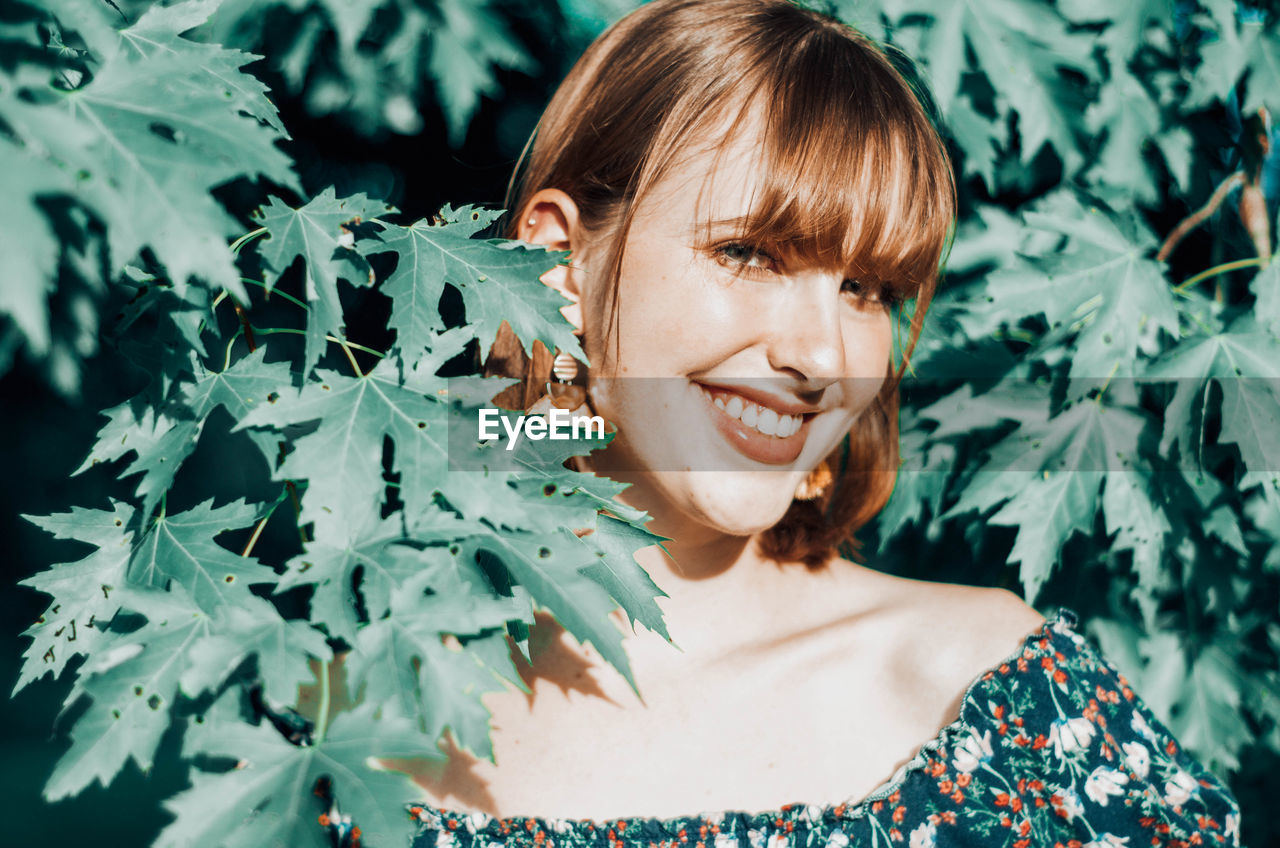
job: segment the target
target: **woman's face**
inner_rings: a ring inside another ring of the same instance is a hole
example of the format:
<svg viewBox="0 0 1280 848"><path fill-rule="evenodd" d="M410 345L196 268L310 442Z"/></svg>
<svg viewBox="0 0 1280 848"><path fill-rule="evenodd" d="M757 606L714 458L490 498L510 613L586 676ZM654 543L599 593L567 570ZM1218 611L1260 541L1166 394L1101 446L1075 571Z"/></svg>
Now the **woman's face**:
<svg viewBox="0 0 1280 848"><path fill-rule="evenodd" d="M761 252L735 239L735 221L748 215L758 174L751 154L759 148L753 132L745 132L715 160L714 150L690 156L678 164L642 201L628 235L618 290L617 322L613 338L606 338L611 312L603 249L594 244L574 257L580 269L586 349L591 361L589 390L595 410L618 426L618 435L607 450L592 456L592 466L603 474L633 483L635 500L667 520L689 521L725 535L751 535L773 526L787 511L799 482L838 446L877 394L887 373L891 346L890 311L837 268L812 267Z"/></svg>

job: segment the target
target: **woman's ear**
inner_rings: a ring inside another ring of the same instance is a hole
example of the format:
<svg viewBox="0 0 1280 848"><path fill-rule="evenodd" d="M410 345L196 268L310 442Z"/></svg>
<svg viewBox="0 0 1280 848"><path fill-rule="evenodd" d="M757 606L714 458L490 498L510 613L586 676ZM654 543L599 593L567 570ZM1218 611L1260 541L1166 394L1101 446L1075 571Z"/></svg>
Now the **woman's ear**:
<svg viewBox="0 0 1280 848"><path fill-rule="evenodd" d="M517 238L528 243L542 245L552 250L572 251L571 258L576 260L583 248L579 212L575 202L563 191L556 189L542 189L534 194L523 209L517 228ZM561 308L562 315L581 333L583 326L581 302L582 298L582 270L566 261L542 275L541 280L573 302Z"/></svg>

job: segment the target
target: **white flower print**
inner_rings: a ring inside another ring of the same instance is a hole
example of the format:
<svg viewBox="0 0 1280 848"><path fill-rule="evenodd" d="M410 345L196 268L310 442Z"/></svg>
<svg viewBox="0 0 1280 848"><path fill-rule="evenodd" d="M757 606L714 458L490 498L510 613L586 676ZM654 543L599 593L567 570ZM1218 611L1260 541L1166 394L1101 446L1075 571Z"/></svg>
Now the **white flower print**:
<svg viewBox="0 0 1280 848"><path fill-rule="evenodd" d="M764 848L765 842L764 835L762 831L755 829L750 829L748 832L748 841L751 847L752 848Z"/></svg>
<svg viewBox="0 0 1280 848"><path fill-rule="evenodd" d="M714 848L737 848L739 841L737 837L724 833L719 833L715 835Z"/></svg>
<svg viewBox="0 0 1280 848"><path fill-rule="evenodd" d="M909 838L909 848L934 848L936 841L936 825L929 821L925 821L911 831Z"/></svg>
<svg viewBox="0 0 1280 848"><path fill-rule="evenodd" d="M821 821L823 815L823 811L822 807L815 805L807 805L804 812L805 817L809 822L814 823Z"/></svg>
<svg viewBox="0 0 1280 848"><path fill-rule="evenodd" d="M790 842L788 836L783 832L779 832L771 835L768 840L767 844L767 848L788 848Z"/></svg>
<svg viewBox="0 0 1280 848"><path fill-rule="evenodd" d="M455 848L456 840L452 832L445 830L441 830L437 832L436 841L436 848Z"/></svg>
<svg viewBox="0 0 1280 848"><path fill-rule="evenodd" d="M1130 767L1139 779L1145 779L1149 771L1150 757L1148 750L1145 746L1137 742L1126 742L1121 746Z"/></svg>
<svg viewBox="0 0 1280 848"><path fill-rule="evenodd" d="M1056 755L1060 759L1073 752L1088 747L1096 732L1096 728L1090 720L1081 716L1070 719L1057 719L1052 722L1049 735L1049 741L1053 746Z"/></svg>
<svg viewBox="0 0 1280 848"><path fill-rule="evenodd" d="M1239 823L1239 817L1234 813L1227 813L1224 822L1224 836L1229 839L1234 837L1238 837Z"/></svg>
<svg viewBox="0 0 1280 848"><path fill-rule="evenodd" d="M1073 788L1064 788L1060 793L1063 799L1062 807L1067 812L1070 819L1082 818L1084 814L1084 809L1083 804L1078 794Z"/></svg>
<svg viewBox="0 0 1280 848"><path fill-rule="evenodd" d="M1165 783L1165 803L1174 806L1179 806L1186 802L1198 789L1198 784L1194 777L1184 770L1178 768L1172 778Z"/></svg>
<svg viewBox="0 0 1280 848"><path fill-rule="evenodd" d="M1129 781L1128 776L1122 771L1104 766L1099 766L1087 777L1085 785L1085 793L1089 798L1100 806L1106 806L1110 796L1120 795L1124 794L1124 787Z"/></svg>
<svg viewBox="0 0 1280 848"><path fill-rule="evenodd" d="M1131 721L1131 726L1134 731L1153 744L1157 744L1157 739L1152 729L1140 712L1134 711Z"/></svg>
<svg viewBox="0 0 1280 848"><path fill-rule="evenodd" d="M835 830L830 835L826 844L826 848L848 848L850 841L848 836L842 830Z"/></svg>
<svg viewBox="0 0 1280 848"><path fill-rule="evenodd" d="M481 830L489 824L491 817L487 814L481 812L473 813L468 816L468 829L473 833Z"/></svg>
<svg viewBox="0 0 1280 848"><path fill-rule="evenodd" d="M990 730L985 731L981 737L975 728L970 728L970 733L957 749L953 758L953 765L959 772L970 773L976 769L981 763L989 761L993 755Z"/></svg>
<svg viewBox="0 0 1280 848"><path fill-rule="evenodd" d="M1110 833L1103 833L1098 836L1098 838L1085 844L1082 848L1125 848L1129 841L1129 837L1120 837Z"/></svg>
<svg viewBox="0 0 1280 848"><path fill-rule="evenodd" d="M710 812L702 814L701 818L705 820L708 825L713 825L718 826L722 824L725 816L724 812Z"/></svg>

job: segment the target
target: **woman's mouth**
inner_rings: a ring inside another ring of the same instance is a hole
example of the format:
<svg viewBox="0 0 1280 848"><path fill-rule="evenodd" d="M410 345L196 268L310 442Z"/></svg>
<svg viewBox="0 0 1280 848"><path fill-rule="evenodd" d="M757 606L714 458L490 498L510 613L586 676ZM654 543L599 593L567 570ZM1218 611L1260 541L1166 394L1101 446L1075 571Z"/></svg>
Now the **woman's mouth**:
<svg viewBox="0 0 1280 848"><path fill-rule="evenodd" d="M808 434L808 424L816 413L780 410L769 404L754 400L727 388L697 384L716 428L729 444L743 455L758 462L775 465L784 465L795 461L802 451Z"/></svg>

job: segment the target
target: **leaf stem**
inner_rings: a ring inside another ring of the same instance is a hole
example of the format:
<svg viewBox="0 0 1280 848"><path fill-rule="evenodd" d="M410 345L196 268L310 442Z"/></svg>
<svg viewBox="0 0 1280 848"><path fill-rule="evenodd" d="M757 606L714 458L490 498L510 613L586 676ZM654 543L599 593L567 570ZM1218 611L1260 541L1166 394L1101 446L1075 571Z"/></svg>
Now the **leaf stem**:
<svg viewBox="0 0 1280 848"><path fill-rule="evenodd" d="M321 661L319 676L320 699L315 731L314 744L318 745L322 743L326 734L330 704L330 686L329 661Z"/></svg>
<svg viewBox="0 0 1280 848"><path fill-rule="evenodd" d="M280 495L267 511L266 515L260 520L242 552L241 557L248 557L259 539L267 523L280 503L287 497L287 490L282 490Z"/></svg>
<svg viewBox="0 0 1280 848"><path fill-rule="evenodd" d="M223 371L229 370L232 349L236 340L243 334L244 330L243 326L239 326L236 331L228 342L225 353Z"/></svg>
<svg viewBox="0 0 1280 848"><path fill-rule="evenodd" d="M1242 170L1232 174L1222 181L1202 207L1181 221L1165 240L1156 256L1157 261L1166 261L1183 238L1196 227L1216 212L1233 188L1245 183L1246 175Z"/></svg>
<svg viewBox="0 0 1280 848"><path fill-rule="evenodd" d="M331 335L326 335L325 338L330 342L361 351L374 356L380 359L385 358L386 354L375 349L356 343L340 339ZM305 330L293 328L255 328L258 335L268 335L278 333L305 335Z"/></svg>
<svg viewBox="0 0 1280 848"><path fill-rule="evenodd" d="M231 243L230 248L234 254L238 254L245 244L254 239L268 233L267 227L261 227L241 236Z"/></svg>
<svg viewBox="0 0 1280 848"><path fill-rule="evenodd" d="M251 278L242 277L241 282L248 283L259 287L265 290L269 296L274 294L304 309L310 309L308 304L282 291L278 287L268 286L265 282Z"/></svg>
<svg viewBox="0 0 1280 848"><path fill-rule="evenodd" d="M1257 256L1228 262L1205 270L1196 274L1174 287L1173 291L1180 294L1190 287L1204 280L1219 276L1223 274L1249 267L1265 267L1270 260Z"/></svg>

